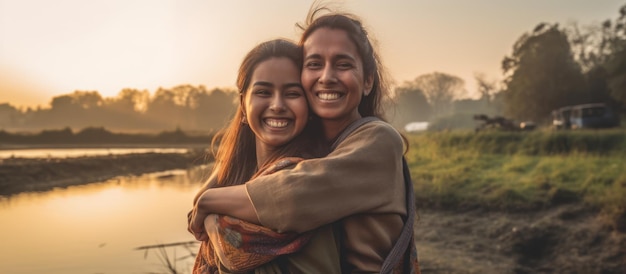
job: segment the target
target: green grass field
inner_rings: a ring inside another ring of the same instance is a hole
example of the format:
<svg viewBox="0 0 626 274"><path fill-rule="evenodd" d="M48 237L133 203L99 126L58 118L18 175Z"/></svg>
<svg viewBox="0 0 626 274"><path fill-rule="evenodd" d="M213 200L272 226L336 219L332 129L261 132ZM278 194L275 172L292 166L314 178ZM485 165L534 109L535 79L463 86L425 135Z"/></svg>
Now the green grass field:
<svg viewBox="0 0 626 274"><path fill-rule="evenodd" d="M418 207L431 207L451 209L478 208L512 211L525 210L536 210L567 203L581 203L590 208L596 209L612 223L618 225L626 219L626 130L596 130L592 131L577 131L493 132L430 132L406 135L409 141L410 149L407 155L415 187L416 198Z"/></svg>

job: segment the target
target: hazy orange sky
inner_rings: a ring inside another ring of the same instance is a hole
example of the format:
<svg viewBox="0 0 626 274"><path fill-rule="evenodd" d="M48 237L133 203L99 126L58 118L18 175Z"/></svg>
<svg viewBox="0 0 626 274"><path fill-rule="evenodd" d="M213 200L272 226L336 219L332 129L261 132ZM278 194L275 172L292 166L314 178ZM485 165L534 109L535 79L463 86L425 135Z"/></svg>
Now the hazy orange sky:
<svg viewBox="0 0 626 274"><path fill-rule="evenodd" d="M191 0L0 0L0 103L8 102L15 106L47 106L53 96L70 93L76 90L90 91L95 90L107 97L115 96L122 88L148 89L152 94L158 87L168 88L181 84L204 85L210 89L214 87L233 87L238 66L245 53L259 42L278 37L297 39L300 33L293 24L303 21L312 0L227 1ZM436 71L457 75L466 81L466 88L471 94L475 89L474 75L477 71L492 79L501 79L500 63L504 56L510 54L514 43L523 33L530 31L540 22L567 24L575 21L582 25L597 24L604 20L617 18L619 8L626 3L614 0L424 0L347 0L338 2L343 9L361 16L370 31L378 40L383 60L397 83L413 79L419 75Z"/></svg>

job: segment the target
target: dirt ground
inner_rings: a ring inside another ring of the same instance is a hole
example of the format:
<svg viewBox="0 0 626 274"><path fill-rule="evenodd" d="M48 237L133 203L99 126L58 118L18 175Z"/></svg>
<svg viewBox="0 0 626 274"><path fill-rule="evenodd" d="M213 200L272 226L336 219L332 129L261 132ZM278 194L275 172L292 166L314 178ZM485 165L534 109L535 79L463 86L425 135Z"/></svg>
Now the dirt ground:
<svg viewBox="0 0 626 274"><path fill-rule="evenodd" d="M544 211L520 213L487 212L483 210L461 211L450 211L421 209L415 228L416 241L422 272L427 273L626 273L626 234L618 232L605 224L596 213L576 205L565 205Z"/></svg>

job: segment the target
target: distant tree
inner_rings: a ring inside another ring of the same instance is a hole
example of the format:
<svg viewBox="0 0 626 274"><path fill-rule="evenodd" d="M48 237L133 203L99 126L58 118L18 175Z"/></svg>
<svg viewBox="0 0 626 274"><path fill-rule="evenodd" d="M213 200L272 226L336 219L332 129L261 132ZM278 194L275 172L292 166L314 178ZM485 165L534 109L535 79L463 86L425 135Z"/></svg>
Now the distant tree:
<svg viewBox="0 0 626 274"><path fill-rule="evenodd" d="M53 110L62 111L70 110L74 111L77 109L95 109L103 104L103 99L101 95L96 91L74 91L73 93L69 94L62 95L54 97L51 102L51 106Z"/></svg>
<svg viewBox="0 0 626 274"><path fill-rule="evenodd" d="M493 80L488 80L486 75L483 73L475 73L474 76L475 80L477 84L477 89L478 93L482 96L480 98L485 101L488 105L492 100L494 95L497 91L498 87L497 85L497 81Z"/></svg>
<svg viewBox="0 0 626 274"><path fill-rule="evenodd" d="M94 109L100 107L103 103L103 99L101 95L96 91L75 91L74 93L70 94L75 104L79 105L82 109Z"/></svg>
<svg viewBox="0 0 626 274"><path fill-rule="evenodd" d="M611 54L611 42L614 38L613 32L611 29L611 21L607 20L600 25L580 26L575 22L564 29L569 39L573 55L575 59L580 65L583 72L585 72L602 65L608 60Z"/></svg>
<svg viewBox="0 0 626 274"><path fill-rule="evenodd" d="M180 127L186 129L216 130L222 127L234 110L236 105L234 104L237 93L215 89L208 92L204 86L195 87L188 85L182 85L169 89L159 88L148 105L146 113L147 117L153 121L160 121L168 125L168 128Z"/></svg>
<svg viewBox="0 0 626 274"><path fill-rule="evenodd" d="M52 126L66 126L76 128L90 126L99 126L105 123L106 117L103 113L103 109L104 101L101 95L96 91L74 91L73 93L58 96L53 98L51 102L51 108L49 112L50 116L45 118L41 115L37 115L38 122Z"/></svg>
<svg viewBox="0 0 626 274"><path fill-rule="evenodd" d="M148 103L149 97L149 92L146 90L142 90L127 88L120 91L116 97L112 98L107 98L105 101L105 105L111 110L120 113L124 113L129 114L135 112L141 112L145 111Z"/></svg>
<svg viewBox="0 0 626 274"><path fill-rule="evenodd" d="M203 94L198 98L196 111L195 113L197 122L199 128L211 130L215 131L223 127L232 115L233 115L237 105L237 101L238 93L233 90L225 90L216 88L208 92Z"/></svg>
<svg viewBox="0 0 626 274"><path fill-rule="evenodd" d="M22 114L18 109L8 103L1 103L0 106L0 129L5 128L17 126L19 124L19 120L21 120Z"/></svg>
<svg viewBox="0 0 626 274"><path fill-rule="evenodd" d="M610 92L611 97L623 107L626 107L626 4L619 9L620 16L611 24L605 23L611 30L610 42L611 54L605 64L605 68L607 73Z"/></svg>
<svg viewBox="0 0 626 274"><path fill-rule="evenodd" d="M605 102L614 105L626 106L626 4L619 9L619 16L615 20L607 19L600 24L580 27L575 23L566 29L569 36L572 49L575 57L585 73L587 84L585 98L591 102Z"/></svg>
<svg viewBox="0 0 626 274"><path fill-rule="evenodd" d="M103 109L102 113L103 117L98 117L104 122L102 125L109 129L125 131L132 130L134 131L152 129L156 127L156 129L161 129L158 124L147 121L145 113L149 98L149 92L146 90L141 90L128 88L124 88L114 97L104 99Z"/></svg>
<svg viewBox="0 0 626 274"><path fill-rule="evenodd" d="M427 121L430 119L432 108L427 99L423 91L417 88L409 82L407 82L395 89L395 114L392 120L394 125L400 128L411 122L422 121Z"/></svg>
<svg viewBox="0 0 626 274"><path fill-rule="evenodd" d="M184 106L180 104L179 96L170 89L158 88L157 90L147 105L146 116L147 118L156 123L163 125L163 127L168 128L180 127L185 120L184 113Z"/></svg>
<svg viewBox="0 0 626 274"><path fill-rule="evenodd" d="M50 108L29 109L22 112L8 105L0 104L0 127L5 127L9 125L18 125L25 129L60 128L78 129L83 128L104 128L117 131L155 131L170 130L177 128L184 130L216 130L222 128L235 109L237 93L231 90L221 89L216 89L209 91L203 86L180 85L172 88L159 88L152 97L147 90L140 90L128 88L121 90L115 98L103 98L97 91L78 91L53 97L50 102Z"/></svg>
<svg viewBox="0 0 626 274"><path fill-rule="evenodd" d="M586 89L584 94L585 102L594 103L602 102L607 103L611 103L615 100L611 94L611 90L608 83L608 74L606 69L604 65L600 66L597 66L591 69L584 74L585 79L586 83Z"/></svg>
<svg viewBox="0 0 626 274"><path fill-rule="evenodd" d="M505 88L502 93L505 114L515 119L541 121L548 118L551 111L556 108L581 102L585 82L579 65L574 60L566 34L556 26L543 23L537 26L532 33L526 33L519 38L514 45L512 55L504 58L502 65L505 76Z"/></svg>
<svg viewBox="0 0 626 274"><path fill-rule="evenodd" d="M71 93L52 97L50 104L51 108L40 111L31 116L29 121L32 126L49 128L66 127L70 127L74 122L75 124L74 118L83 116L83 109L79 106L71 95Z"/></svg>
<svg viewBox="0 0 626 274"><path fill-rule="evenodd" d="M421 75L411 82L406 84L412 89L417 89L423 92L432 108L433 115L437 116L446 115L452 113L452 103L454 99L463 97L466 93L463 80L459 77L444 73L436 72L433 73Z"/></svg>
<svg viewBox="0 0 626 274"><path fill-rule="evenodd" d="M174 96L174 102L178 105L184 106L188 109L193 109L197 107L196 99L200 93L206 93L206 89L201 85L197 87L187 84L185 85L180 85L170 88Z"/></svg>
<svg viewBox="0 0 626 274"><path fill-rule="evenodd" d="M607 62L608 84L611 98L619 103L622 107L626 106L626 51L621 51L623 52L616 53L608 63Z"/></svg>
<svg viewBox="0 0 626 274"><path fill-rule="evenodd" d="M61 95L53 97L50 104L52 110L60 112L65 111L73 111L79 108L79 107L74 100L74 99L71 95L65 94L66 95Z"/></svg>

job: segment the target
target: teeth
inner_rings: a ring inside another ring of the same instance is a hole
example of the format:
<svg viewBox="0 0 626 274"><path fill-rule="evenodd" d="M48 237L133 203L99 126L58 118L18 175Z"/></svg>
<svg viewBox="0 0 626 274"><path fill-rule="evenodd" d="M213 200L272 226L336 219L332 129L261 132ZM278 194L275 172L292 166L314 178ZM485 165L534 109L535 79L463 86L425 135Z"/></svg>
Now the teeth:
<svg viewBox="0 0 626 274"><path fill-rule="evenodd" d="M286 127L288 123L288 121L286 120L268 119L266 119L265 123L271 127L280 128Z"/></svg>
<svg viewBox="0 0 626 274"><path fill-rule="evenodd" d="M318 96L320 99L325 100L335 100L339 98L340 96L340 94L338 93L319 93Z"/></svg>

